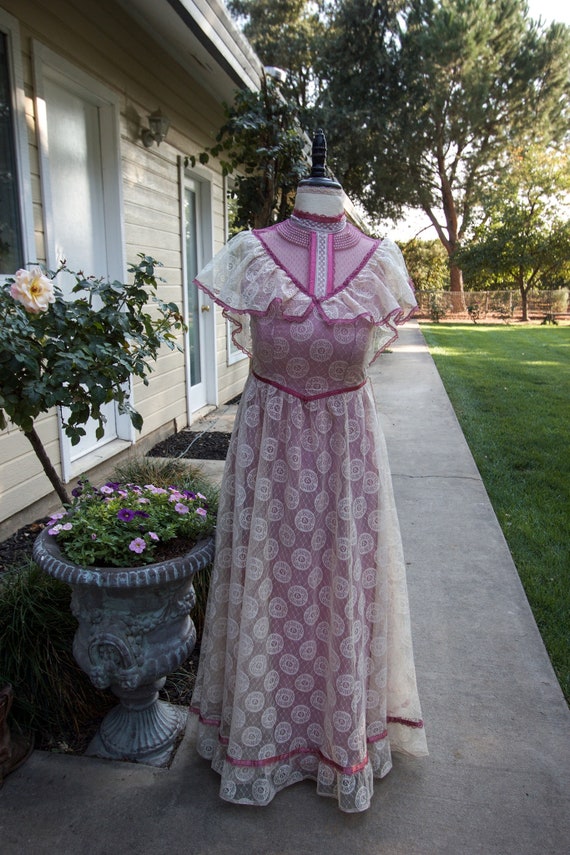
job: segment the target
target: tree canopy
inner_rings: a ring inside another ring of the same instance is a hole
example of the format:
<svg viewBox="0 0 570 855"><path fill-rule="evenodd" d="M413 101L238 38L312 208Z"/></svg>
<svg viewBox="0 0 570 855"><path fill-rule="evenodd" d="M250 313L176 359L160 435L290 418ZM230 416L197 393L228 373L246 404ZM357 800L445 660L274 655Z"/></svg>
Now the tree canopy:
<svg viewBox="0 0 570 855"><path fill-rule="evenodd" d="M197 158L202 163L208 163L210 156L219 157L224 176L234 175L235 214L232 225L234 231L249 228L261 228L283 219L291 213L298 181L305 176L308 166L304 150L306 142L303 136L296 113L282 96L276 83L270 78L264 78L260 90L256 92L244 90L238 92L233 105L226 107L226 121L218 133L215 145L197 157L187 158L194 165Z"/></svg>
<svg viewBox="0 0 570 855"><path fill-rule="evenodd" d="M570 29L556 24L544 31L527 18L522 0L417 0L404 4L393 4L386 0L371 4L362 0L344 0L339 6L331 33L328 80L323 100L336 170L349 191L360 199L371 216L396 215L406 206L424 211L451 259L467 234L484 189L505 164L506 150L513 144L559 141L568 130L569 107L568 70L570 62ZM372 9L364 26L358 25L358 50L349 36L351 22L362 19L366 9ZM352 140L359 140L359 154L368 170L353 169ZM461 270L451 263L451 290L462 290ZM350 75L352 92L346 100L347 71Z"/></svg>
<svg viewBox="0 0 570 855"><path fill-rule="evenodd" d="M265 64L286 66L289 61L295 81L312 79L312 88L305 88L303 107L312 100L305 119L326 128L331 166L349 195L361 203L373 221L398 217L408 208L423 210L451 260L451 289L462 290L461 270L452 260L468 234L484 195L494 176L508 165L508 151L515 145L559 143L568 133L570 113L570 28L555 23L545 28L528 18L524 0L334 0L328 3L266 0L244 0L230 4L247 17L246 32ZM294 21L304 23L303 31L311 46L303 54L289 38ZM267 24L270 14L278 15L271 37ZM305 26L313 14L315 32ZM310 73L303 70L308 62L314 63Z"/></svg>
<svg viewBox="0 0 570 855"><path fill-rule="evenodd" d="M527 320L527 298L531 288L552 288L570 273L570 162L567 152L559 153L532 147L526 150L516 149L511 151L507 169L496 177L489 191L485 214L475 231L473 240L457 253L456 261L463 267L467 276L485 277L500 284L514 286L521 292L523 320Z"/></svg>

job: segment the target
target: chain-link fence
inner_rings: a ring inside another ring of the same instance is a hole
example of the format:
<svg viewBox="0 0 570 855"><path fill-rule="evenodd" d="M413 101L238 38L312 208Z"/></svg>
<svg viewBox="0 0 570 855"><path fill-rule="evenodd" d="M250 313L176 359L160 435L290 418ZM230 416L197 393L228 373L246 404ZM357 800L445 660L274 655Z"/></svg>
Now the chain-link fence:
<svg viewBox="0 0 570 855"><path fill-rule="evenodd" d="M483 321L498 320L506 322L512 319L522 319L522 298L520 292L512 290L503 291L480 291L459 293L446 291L417 291L416 296L419 308L417 317L437 321L444 319ZM554 323L562 319L570 319L570 288L563 288L555 290L538 290L529 292L527 299L527 308L529 320L541 320Z"/></svg>

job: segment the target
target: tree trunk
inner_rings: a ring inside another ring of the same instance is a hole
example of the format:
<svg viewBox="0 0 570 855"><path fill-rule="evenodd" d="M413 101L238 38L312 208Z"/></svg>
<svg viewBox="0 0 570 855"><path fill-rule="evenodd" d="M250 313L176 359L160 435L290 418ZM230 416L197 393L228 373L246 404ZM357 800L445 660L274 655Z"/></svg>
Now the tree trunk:
<svg viewBox="0 0 570 855"><path fill-rule="evenodd" d="M37 456L41 463L45 473L55 490L63 505L70 504L71 501L63 483L58 475L45 450L42 442L34 427L32 430L23 432L31 444Z"/></svg>
<svg viewBox="0 0 570 855"><path fill-rule="evenodd" d="M465 311L465 303L463 289L463 281L462 270L455 265L451 264L450 269L450 287L452 304L454 312L461 312Z"/></svg>
<svg viewBox="0 0 570 855"><path fill-rule="evenodd" d="M521 298L522 321L527 322L528 320L528 293L526 288L522 284L520 288Z"/></svg>

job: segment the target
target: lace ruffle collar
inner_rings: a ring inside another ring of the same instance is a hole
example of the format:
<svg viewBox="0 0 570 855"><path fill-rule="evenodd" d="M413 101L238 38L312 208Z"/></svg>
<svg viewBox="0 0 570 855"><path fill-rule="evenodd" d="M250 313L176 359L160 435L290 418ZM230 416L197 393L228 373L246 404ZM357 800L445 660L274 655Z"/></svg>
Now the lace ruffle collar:
<svg viewBox="0 0 570 855"><path fill-rule="evenodd" d="M311 232L323 230L333 234L333 244L335 250L349 249L355 247L363 237L361 233L344 219L336 225L341 228L334 228L330 226L320 226L311 221L300 221L293 217L269 228L276 229L283 238L294 245L307 248L310 246ZM263 230L254 230L255 234Z"/></svg>

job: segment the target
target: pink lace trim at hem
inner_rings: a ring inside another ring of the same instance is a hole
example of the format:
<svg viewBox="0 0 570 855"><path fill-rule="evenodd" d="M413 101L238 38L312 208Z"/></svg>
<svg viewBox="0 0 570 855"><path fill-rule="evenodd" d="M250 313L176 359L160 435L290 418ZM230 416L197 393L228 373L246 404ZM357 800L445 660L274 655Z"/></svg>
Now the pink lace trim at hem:
<svg viewBox="0 0 570 855"><path fill-rule="evenodd" d="M304 401L309 401L316 400L341 394L347 392L353 392L363 387L367 381L366 379L357 385L336 390L320 393L313 395L304 394L289 388L275 381L263 377L258 374L252 369L252 374L260 381L276 388L284 392Z"/></svg>
<svg viewBox="0 0 570 855"><path fill-rule="evenodd" d="M418 720L409 720L404 718L392 716L388 716L386 722L394 724L399 724L413 728L422 729L424 726L424 722L422 719Z"/></svg>
<svg viewBox="0 0 570 855"><path fill-rule="evenodd" d="M246 767L263 767L278 762L282 762L294 756L301 754L308 754L320 757L321 760L343 774L354 774L365 768L369 761L368 754L359 763L352 766L344 767L329 758L316 748L299 748L273 757L254 760L244 760L232 757L226 754L226 761L232 765ZM409 720L402 718L388 716L387 723L396 723L415 728L423 728L424 724L423 720ZM200 722L205 725L219 728L221 722L217 719L207 719L203 717L197 707L189 706L190 713L197 715ZM366 738L367 745L385 739L388 735L388 730L386 729L378 735ZM218 741L225 746L229 745L229 740L218 733Z"/></svg>
<svg viewBox="0 0 570 855"><path fill-rule="evenodd" d="M244 760L226 755L225 760L231 765L241 767L262 767L285 761L290 758L301 754L317 756L325 763L343 774L354 774L365 768L369 761L368 753L359 763L352 766L343 767L322 753L318 748L306 748L297 749L267 758L255 760ZM201 723L210 726L218 726L221 723L202 718L197 708L189 707L190 712L197 715ZM387 730L377 736L367 739L367 743L379 741L387 737ZM218 741L226 747L230 741L218 734Z"/></svg>

